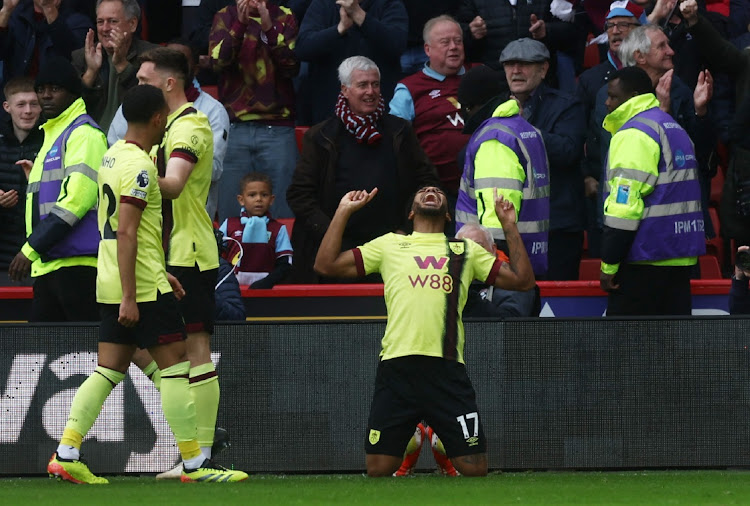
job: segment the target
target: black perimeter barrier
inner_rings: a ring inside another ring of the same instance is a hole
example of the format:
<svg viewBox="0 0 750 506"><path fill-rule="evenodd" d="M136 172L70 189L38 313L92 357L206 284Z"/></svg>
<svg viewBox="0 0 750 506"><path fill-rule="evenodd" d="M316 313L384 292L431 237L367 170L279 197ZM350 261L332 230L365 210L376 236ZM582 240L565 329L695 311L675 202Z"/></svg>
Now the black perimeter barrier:
<svg viewBox="0 0 750 506"><path fill-rule="evenodd" d="M723 317L696 317L681 319L546 319L466 322L466 356L488 442L489 468L509 470L734 467L750 467L750 319ZM212 341L222 389L218 424L230 431L233 446L218 461L251 472L346 472L363 470L367 418L384 322L219 324ZM42 474L62 432L74 391L96 365L97 326L8 325L0 325L0 389L0 475ZM158 393L140 371L132 366L125 380L113 391L82 449L93 471L98 473L161 472L173 465L179 456L161 411Z"/></svg>

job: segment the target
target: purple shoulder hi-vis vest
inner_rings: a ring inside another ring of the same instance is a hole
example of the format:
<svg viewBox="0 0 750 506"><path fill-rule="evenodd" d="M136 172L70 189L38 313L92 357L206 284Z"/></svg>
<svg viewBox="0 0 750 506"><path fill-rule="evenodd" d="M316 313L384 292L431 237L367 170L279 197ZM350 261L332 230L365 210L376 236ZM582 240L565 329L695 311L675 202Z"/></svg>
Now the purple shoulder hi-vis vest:
<svg viewBox="0 0 750 506"><path fill-rule="evenodd" d="M518 218L517 226L525 246L535 274L542 275L547 274L548 264L548 247L550 200L550 182L548 158L541 133L520 115L516 115L509 117L494 117L487 120L480 126L470 140L467 147L464 168L464 178L471 182L470 192L476 192L476 179L474 161L481 144L490 140L496 140L512 150L525 170L526 176L522 186L522 203ZM481 178L498 179L496 187L507 188L521 182L500 176L481 174ZM480 219L480 223L490 229L494 237L505 237L499 222L486 223ZM480 200L470 200L463 202L466 196L461 192L457 205L457 211L468 204L476 206L473 212L481 216L476 207ZM493 220L498 220L492 213Z"/></svg>
<svg viewBox="0 0 750 506"><path fill-rule="evenodd" d="M88 124L98 129L98 125L88 114L84 114L75 119L59 136L48 151L44 154L43 171L40 183L38 201L40 212L40 220L46 218L60 196L62 182L68 175L63 164L67 141L73 130L82 125ZM73 227L71 232L41 257L46 261L54 259L78 256L96 256L100 237L97 225L97 211L95 206L87 212Z"/></svg>
<svg viewBox="0 0 750 506"><path fill-rule="evenodd" d="M644 197L644 213L626 261L652 261L697 256L705 253L704 220L701 205L701 192L698 176L698 165L692 141L686 131L668 114L655 107L638 114L626 122L620 129L632 128L648 134L661 148L658 172L652 193Z"/></svg>

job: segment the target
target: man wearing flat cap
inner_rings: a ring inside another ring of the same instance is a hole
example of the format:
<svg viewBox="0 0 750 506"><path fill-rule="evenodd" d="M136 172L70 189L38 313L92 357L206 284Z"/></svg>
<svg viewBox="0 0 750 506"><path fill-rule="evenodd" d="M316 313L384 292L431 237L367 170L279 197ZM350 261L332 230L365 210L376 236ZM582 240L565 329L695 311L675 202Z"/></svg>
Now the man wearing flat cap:
<svg viewBox="0 0 750 506"><path fill-rule="evenodd" d="M41 127L44 132L44 142L34 163L27 160L21 162L28 174L28 186L26 198L26 224L27 240L9 266L9 276L15 280L25 279L29 274L35 278L34 291L30 321L95 321L99 319L95 293L96 266L99 237L96 214L98 169L107 148L106 137L86 111L85 105L81 97L82 85L80 78L70 62L58 57L49 59L37 75L35 86L45 122ZM105 188L102 204L114 206L114 202L108 202Z"/></svg>
<svg viewBox="0 0 750 506"><path fill-rule="evenodd" d="M521 115L541 133L546 149L549 166L550 187L550 208L548 266L546 280L577 280L579 265L582 253L585 218L583 180L579 165L583 153L586 119L583 104L574 96L547 86L543 81L549 69L549 51L543 43L529 38L523 38L509 43L501 53L500 58L511 94L519 102Z"/></svg>
<svg viewBox="0 0 750 506"><path fill-rule="evenodd" d="M536 276L541 278L547 274L548 258L549 198L550 182L546 151L541 133L520 115L519 103L509 96L507 87L491 83L502 80L502 75L486 66L471 68L459 86L458 99L467 110L467 132L472 134L467 147L456 208L456 233L466 224L480 224L488 229L499 248L507 254L508 250L503 230L494 209L494 192L513 203L517 216L517 225ZM479 115L479 121L474 120Z"/></svg>

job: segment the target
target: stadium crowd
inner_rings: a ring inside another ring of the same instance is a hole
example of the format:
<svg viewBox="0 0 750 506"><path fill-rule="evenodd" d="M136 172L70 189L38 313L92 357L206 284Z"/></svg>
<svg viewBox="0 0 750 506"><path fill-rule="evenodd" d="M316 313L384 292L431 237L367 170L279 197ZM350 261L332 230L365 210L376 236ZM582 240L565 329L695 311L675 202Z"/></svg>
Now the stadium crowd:
<svg viewBox="0 0 750 506"><path fill-rule="evenodd" d="M571 1L489 2L482 0L403 1L399 0L174 1L124 0L5 0L0 11L0 44L3 86L23 77L34 79L51 57L69 58L80 75L86 110L112 143L124 134L124 120L116 114L124 92L138 84L136 73L140 55L159 44L182 44L193 63L188 98L210 117L214 138L214 163L207 211L217 225L246 211L235 203L241 178L252 171L268 175L273 195L267 217L285 220L280 226L294 224L290 245L274 244L259 270L271 273L280 258L283 272L257 288L280 283L328 282L312 272L313 258L338 201L349 189L378 185L388 204L379 204L352 223L345 237L352 246L393 230L404 230L404 204L419 185L435 182L425 174L412 181L401 168L435 173L454 213L465 165L472 178L488 164L508 162L502 138L473 147L471 161L463 158L472 133L487 119L513 112L497 112L498 98L509 94L517 104L518 115L541 134L548 173L548 219L535 252L547 266L536 270L538 280L578 280L581 257L601 258L608 179L605 169L611 134L603 128L608 79L623 66L641 67L651 77L660 107L688 132L695 149L705 236L710 246L733 239L747 243L745 156L747 61L743 48L749 41L750 2L743 0L705 1ZM42 115L31 103L23 120L11 120L14 96L5 96L0 176L1 268L4 273L25 240L23 200L27 180L15 161L34 158L39 136L21 133L20 123ZM358 99L341 92L339 64L350 56L367 56L377 67L377 88L362 90L362 101L377 105L370 113L345 109ZM458 208L458 226L468 219L493 228L493 219L470 208L484 203L471 198ZM355 119L374 122L375 137L343 142L342 131L360 128ZM322 126L333 117L345 129L311 128L299 148L294 127ZM522 188L502 188L520 209L524 168L515 166ZM459 102L459 86L470 69L483 68L483 78L467 83ZM395 134L387 126L394 116L407 121ZM725 265L721 247L708 250ZM483 193L465 178L468 192ZM493 234L502 252L502 233ZM449 223L445 231L453 236L457 228ZM382 150L392 140L395 153ZM714 190L726 179L727 191ZM289 248L297 251L290 263Z"/></svg>
<svg viewBox="0 0 750 506"><path fill-rule="evenodd" d="M56 475L77 477L80 445L102 402L133 359L165 394L165 410L185 460L182 481L247 477L215 466L210 459L220 392L209 346L214 319L224 319L240 284L267 289L281 283L340 283L345 277L385 282L389 313L420 312L414 302L389 304L389 282L406 290L405 271L412 287L430 285L447 308L483 316L538 316L538 280L578 280L583 256L601 259L599 279L612 315L690 314L690 278L700 276L698 258L725 241L750 242L750 51L750 0L350 0L3 0L0 13L3 106L0 127L0 284L34 281L33 321L103 320L99 368L78 392L61 445L50 464ZM436 425L462 474L486 474L483 437L469 382L451 421L462 420L462 434L437 417ZM416 425L402 422L397 432L369 431L368 471L389 476L401 466L401 449ZM392 341L397 330L386 329L383 362L424 355L461 363L463 331L459 313L450 352L438 351L430 336L403 345ZM149 241L148 256L119 247L141 234ZM372 416L381 423L393 400L380 392ZM428 255L402 257L407 233ZM169 308L173 317L168 323L145 308ZM182 414L188 381L195 408ZM141 214L150 200L162 206L160 213ZM406 373L394 365L378 382ZM424 362L425 371L442 370L443 362ZM467 431L469 414L478 421L472 438ZM131 158L150 166L145 170L121 162ZM417 268L443 272L422 278ZM382 438L390 452L372 449ZM407 413L438 414L416 407ZM735 270L739 282L749 271Z"/></svg>

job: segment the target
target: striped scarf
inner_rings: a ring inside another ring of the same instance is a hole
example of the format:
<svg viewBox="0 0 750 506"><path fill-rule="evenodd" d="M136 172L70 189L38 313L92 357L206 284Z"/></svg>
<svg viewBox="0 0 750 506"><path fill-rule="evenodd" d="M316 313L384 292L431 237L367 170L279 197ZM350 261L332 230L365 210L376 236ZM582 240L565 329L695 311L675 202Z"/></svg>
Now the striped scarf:
<svg viewBox="0 0 750 506"><path fill-rule="evenodd" d="M340 119L348 132L352 134L356 139L358 143L366 143L369 145L377 144L380 140L382 136L377 129L377 122L383 117L385 109L384 99L380 97L377 109L372 113L366 116L360 116L353 113L350 108L348 102L341 92L339 94L335 110L336 114Z"/></svg>

